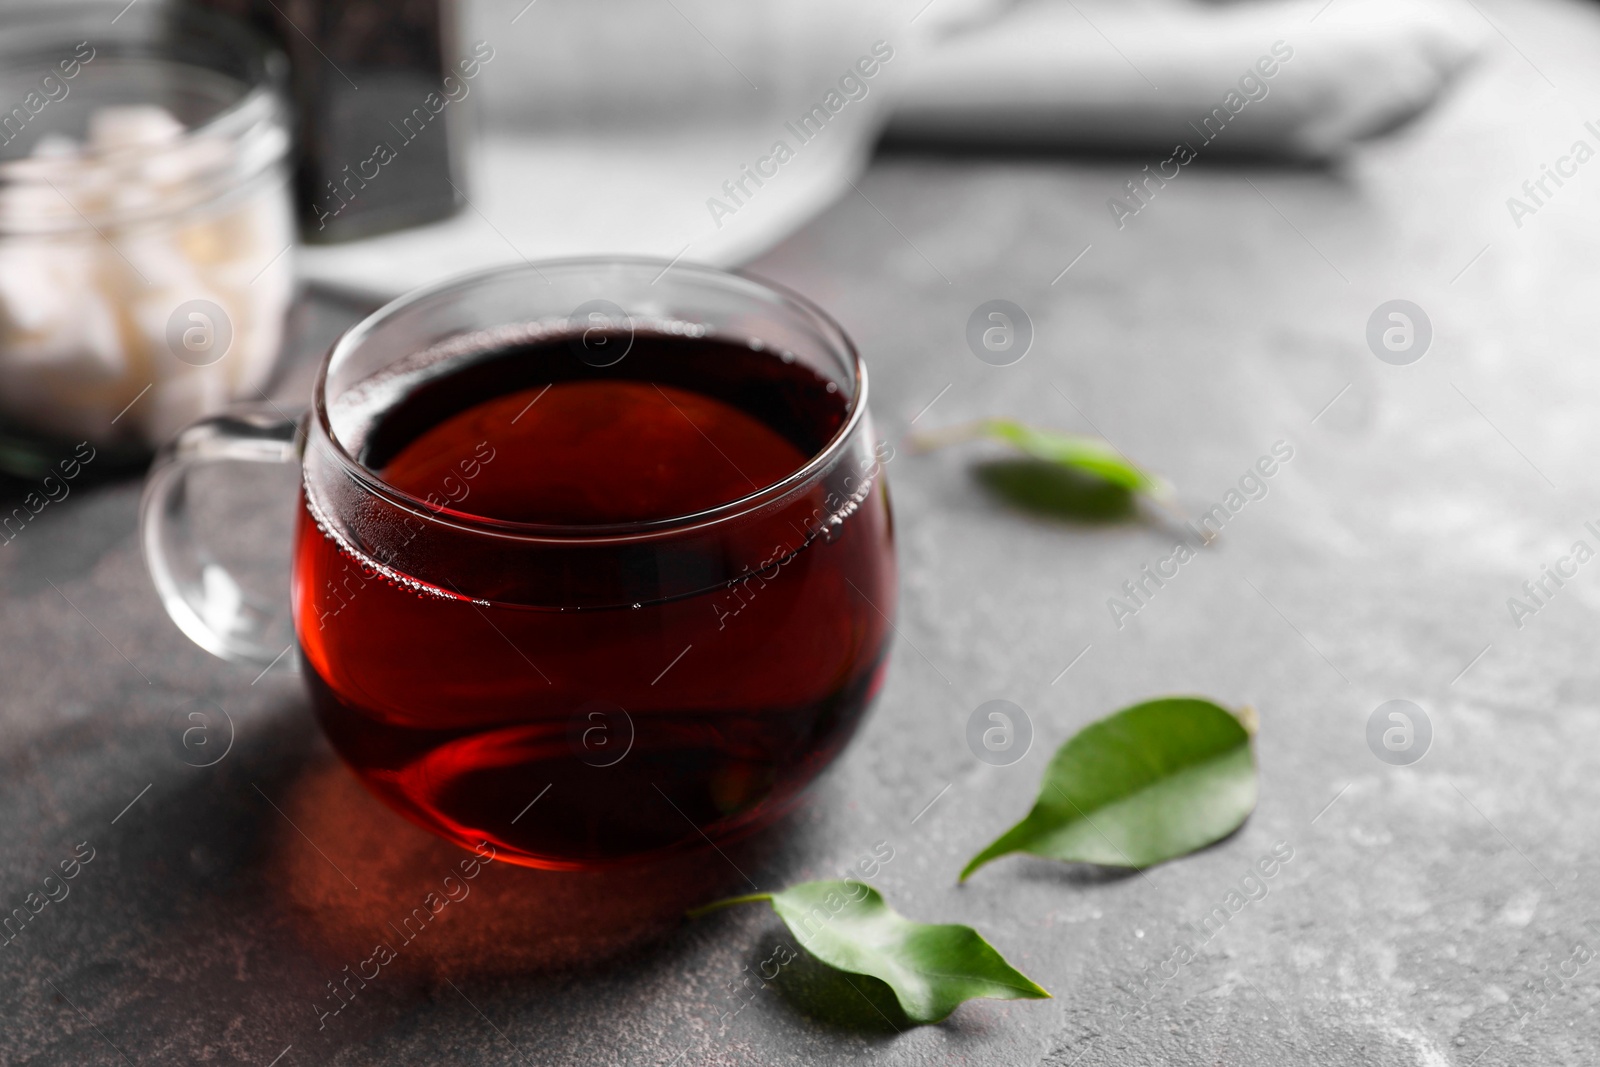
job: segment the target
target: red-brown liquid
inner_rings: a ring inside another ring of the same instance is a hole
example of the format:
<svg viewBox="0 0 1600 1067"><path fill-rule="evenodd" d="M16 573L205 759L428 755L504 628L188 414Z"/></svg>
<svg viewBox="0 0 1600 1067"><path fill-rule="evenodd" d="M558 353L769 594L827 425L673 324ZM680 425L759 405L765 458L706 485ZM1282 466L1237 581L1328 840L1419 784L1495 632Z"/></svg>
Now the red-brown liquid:
<svg viewBox="0 0 1600 1067"><path fill-rule="evenodd" d="M550 868L594 867L743 832L777 817L848 741L881 682L895 587L889 507L880 480L833 536L815 536L786 519L764 543L783 547L785 561L732 592L726 582L672 599L563 610L560 604L430 595L396 584L328 538L302 505L295 568L296 621L315 708L335 748L376 793L413 821L468 846L487 839L512 860ZM788 477L825 445L847 416L844 401L809 369L742 345L657 336L640 338L618 367L589 368L558 343L497 354L408 395L379 420L362 460L396 488L477 516L523 523L594 525L673 518L713 508ZM697 563L679 555L660 563L679 574ZM473 558L432 562L471 571ZM727 564L703 559L708 575Z"/></svg>

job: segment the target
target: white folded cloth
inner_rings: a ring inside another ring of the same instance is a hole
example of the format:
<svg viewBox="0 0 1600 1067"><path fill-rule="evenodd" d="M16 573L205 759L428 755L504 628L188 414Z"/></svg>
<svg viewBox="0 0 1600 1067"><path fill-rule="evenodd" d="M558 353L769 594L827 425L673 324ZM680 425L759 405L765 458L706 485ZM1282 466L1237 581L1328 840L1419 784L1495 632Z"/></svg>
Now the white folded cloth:
<svg viewBox="0 0 1600 1067"><path fill-rule="evenodd" d="M985 24L946 36L907 71L890 124L891 134L910 139L981 145L1001 143L1083 148L1160 149L1186 138L1217 108L1249 118L1233 124L1208 149L1270 156L1320 159L1340 155L1362 140L1393 129L1428 109L1481 52L1490 28L1463 0L1309 0L1231 5L1119 0L1034 0Z"/></svg>

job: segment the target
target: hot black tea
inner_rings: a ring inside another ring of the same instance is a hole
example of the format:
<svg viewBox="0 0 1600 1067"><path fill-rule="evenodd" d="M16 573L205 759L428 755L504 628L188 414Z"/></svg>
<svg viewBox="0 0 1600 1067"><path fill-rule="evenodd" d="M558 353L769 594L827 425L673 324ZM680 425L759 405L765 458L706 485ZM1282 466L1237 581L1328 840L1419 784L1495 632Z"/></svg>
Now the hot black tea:
<svg viewBox="0 0 1600 1067"><path fill-rule="evenodd" d="M317 521L317 499L303 498L295 571L296 624L318 714L336 749L374 791L413 820L468 847L486 839L511 860L548 868L594 867L745 832L778 816L849 739L882 681L895 580L888 502L875 468L845 481L795 478L845 427L851 411L840 389L802 363L756 344L643 332L597 339L620 359L592 360L596 338L550 337L473 352L397 391L371 419L357 460L438 520L573 546L559 565L525 568L421 539L401 554L364 553ZM793 477L796 491L741 517L737 539L690 536L740 510L737 502Z"/></svg>

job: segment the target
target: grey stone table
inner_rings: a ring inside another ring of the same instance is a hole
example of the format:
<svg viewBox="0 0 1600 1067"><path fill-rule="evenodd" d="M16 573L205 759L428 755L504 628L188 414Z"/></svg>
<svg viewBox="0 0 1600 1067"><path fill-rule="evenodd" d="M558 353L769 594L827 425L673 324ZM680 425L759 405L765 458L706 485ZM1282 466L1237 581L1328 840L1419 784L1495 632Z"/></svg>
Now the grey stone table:
<svg viewBox="0 0 1600 1067"><path fill-rule="evenodd" d="M753 268L808 293L839 316L867 353L884 436L1000 413L1101 435L1172 479L1190 516L1218 505L1274 446L1293 453L1239 505L1216 542L1117 619L1107 601L1171 552L1175 534L1153 523L1073 524L1011 509L972 476L981 449L898 455L889 465L903 572L893 670L874 715L797 816L728 858L764 888L834 873L883 841L894 855L874 881L908 915L973 924L1057 998L1039 1002L971 1002L939 1027L894 1025L804 961L737 993L784 931L759 907L683 924L678 907L739 880L715 856L670 870L577 877L490 866L473 891L336 1017L327 988L460 857L372 802L331 755L283 666L255 679L194 649L163 616L138 558L135 480L86 481L0 548L0 908L19 907L62 862L93 855L0 955L0 1063L792 1064L847 1061L1083 1064L1541 1064L1593 1062L1600 1039L1595 837L1600 825L1600 562L1571 559L1574 542L1600 548L1600 450L1599 163L1588 163L1517 225L1505 203L1600 120L1600 13L1584 5L1487 6L1507 44L1441 112L1336 171L1249 169L1201 159L1118 230L1105 203L1147 161L884 156L855 192ZM1193 691L1259 710L1260 807L1238 834L1203 853L1132 876L1013 856L958 888L960 863L1027 807L1049 752L1084 723L1143 696ZM217 487L232 551L281 568L293 483L265 476ZM1036 333L1027 358L1005 368L979 362L962 340L969 313L991 297L1024 307ZM1016 701L1032 718L1032 750L1009 768L979 763L963 741L968 714L993 697ZM1368 717L1389 699L1415 701L1432 727L1426 758L1402 767L1380 760L1368 743ZM1413 300L1432 325L1426 353L1405 366L1380 361L1366 342L1369 316L1390 299ZM354 312L307 301L281 397L304 395L310 358ZM216 706L208 736L225 755L208 768L186 766L176 739L188 710ZM1291 857L1240 906L1228 897L1273 849Z"/></svg>

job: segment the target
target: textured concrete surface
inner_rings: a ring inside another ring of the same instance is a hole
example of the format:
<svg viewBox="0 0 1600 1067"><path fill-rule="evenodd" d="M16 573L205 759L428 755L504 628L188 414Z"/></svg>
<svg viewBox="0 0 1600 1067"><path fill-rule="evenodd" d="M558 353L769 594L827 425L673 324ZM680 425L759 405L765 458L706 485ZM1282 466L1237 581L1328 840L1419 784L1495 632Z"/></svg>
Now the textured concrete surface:
<svg viewBox="0 0 1600 1067"><path fill-rule="evenodd" d="M1105 602L1172 547L1173 534L1152 524L1074 525L1009 510L971 476L981 450L898 456L889 465L903 569L900 639L883 699L858 740L782 830L729 856L763 888L830 874L885 841L895 854L874 882L909 916L973 923L1056 1000L965 1005L943 1026L899 1029L824 972L798 963L746 998L729 992L784 934L759 907L681 924L680 902L740 882L716 857L652 871L584 878L488 867L473 891L320 1030L331 982L461 858L367 799L317 736L293 675L240 672L191 647L165 619L141 567L134 532L137 484L86 480L0 549L0 907L20 907L64 861L93 856L0 956L0 1063L711 1064L891 1063L1500 1065L1591 1063L1600 1034L1594 844L1600 800L1600 562L1589 562L1516 626L1506 603L1600 524L1596 274L1600 192L1586 169L1516 227L1504 202L1600 118L1600 11L1568 4L1486 7L1511 42L1442 112L1335 173L1193 166L1118 232L1104 203L1145 161L884 158L853 195L755 267L835 311L868 355L884 435L998 413L1103 435L1173 480L1189 515L1210 508L1279 440L1295 453L1205 550L1118 630ZM1239 834L1203 853L1134 876L1009 857L957 888L961 862L1026 809L1050 750L1080 726L1132 699L1187 690L1258 708L1261 805ZM281 561L292 481L232 482L230 553ZM1010 368L981 364L962 341L971 309L997 296L1026 308L1037 330L1032 352ZM1005 769L979 763L963 742L969 712L997 696L1027 709L1037 737L1027 757ZM1431 349L1409 367L1380 363L1364 341L1371 311L1394 297L1420 304L1434 325ZM1432 723L1431 751L1411 767L1381 763L1365 740L1369 714L1395 697L1416 701ZM213 767L185 766L176 740L197 697L227 710L233 745ZM1294 856L1209 939L1194 929L1279 842ZM316 351L348 316L308 303L299 324L301 350ZM307 388L303 360L278 390L287 399Z"/></svg>

